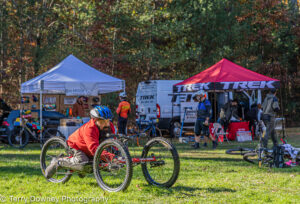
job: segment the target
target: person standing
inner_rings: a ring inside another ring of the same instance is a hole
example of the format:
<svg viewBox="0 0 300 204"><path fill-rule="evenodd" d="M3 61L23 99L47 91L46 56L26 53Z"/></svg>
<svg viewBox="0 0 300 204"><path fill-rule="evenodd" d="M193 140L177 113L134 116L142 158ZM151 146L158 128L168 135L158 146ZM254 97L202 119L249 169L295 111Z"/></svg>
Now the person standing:
<svg viewBox="0 0 300 204"><path fill-rule="evenodd" d="M93 104L91 105L93 108L100 105L100 101L99 97L93 97L92 100Z"/></svg>
<svg viewBox="0 0 300 204"><path fill-rule="evenodd" d="M118 107L116 111L116 112L118 115L118 133L122 134L126 134L126 128L128 119L128 115L129 115L131 111L130 104L127 100L127 96L125 92L123 92L119 94L120 102Z"/></svg>
<svg viewBox="0 0 300 204"><path fill-rule="evenodd" d="M272 141L274 146L277 146L278 142L275 133L275 119L276 113L278 113L280 109L278 100L276 96L276 89L271 89L264 100L263 104L262 105L262 116L261 116L263 121L266 126L266 134L263 139L263 144L264 148L267 148L268 144L268 140L271 136Z"/></svg>
<svg viewBox="0 0 300 204"><path fill-rule="evenodd" d="M74 118L75 117L85 117L84 102L84 96L79 96L76 102L73 106L72 110Z"/></svg>
<svg viewBox="0 0 300 204"><path fill-rule="evenodd" d="M204 146L207 146L207 144L209 137L209 119L211 118L212 114L211 104L209 100L207 98L206 100L206 95L204 91L202 90L200 90L197 95L197 98L199 102L197 109L197 119L195 125L195 143L193 147L196 149L200 148L200 144L199 146L201 135L204 136L204 140L205 140ZM216 146L216 142L214 140L213 142L213 148L217 147Z"/></svg>

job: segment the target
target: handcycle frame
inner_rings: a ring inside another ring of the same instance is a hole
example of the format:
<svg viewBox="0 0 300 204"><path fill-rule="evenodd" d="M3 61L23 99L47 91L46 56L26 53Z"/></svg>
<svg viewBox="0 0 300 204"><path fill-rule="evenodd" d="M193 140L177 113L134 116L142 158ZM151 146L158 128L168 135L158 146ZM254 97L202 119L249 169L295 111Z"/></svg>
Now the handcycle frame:
<svg viewBox="0 0 300 204"><path fill-rule="evenodd" d="M83 164L60 166L67 171L63 173L57 172L57 175L62 174L66 175L61 179L50 178L46 180L56 183L60 182L64 183L69 180L73 173L84 174L88 174L94 172L95 177L100 187L104 190L111 192L115 192L125 190L130 183L134 166L141 164L143 173L146 180L149 184L161 187L171 187L176 181L178 177L180 166L179 157L176 148L167 140L165 138L157 137L147 142L143 149L141 157L137 157L131 158L128 148L125 144L128 140L133 139L133 136L119 135L108 135L106 140L101 143L97 149L92 162L90 161ZM148 170L157 167L167 164L165 160L159 156L159 160L153 153L149 156L148 154L152 146L156 145L158 143L166 147L167 152L171 152L171 157L175 165L171 165L172 171L171 178L167 177L167 181L163 183L160 183L153 179ZM113 189L107 186L103 180L100 172L111 172L111 174L123 168L125 168L126 173L124 182L116 188ZM45 177L46 161L45 161L47 149L51 144L57 142L63 145L65 152L69 155L69 159L73 156L70 149L63 138L56 137L51 139L46 142L42 149L41 156L41 170ZM107 157L102 158L102 153L109 153ZM120 156L117 152L126 153ZM109 151L107 151L107 146L111 147ZM146 163L150 163L151 164L147 167Z"/></svg>

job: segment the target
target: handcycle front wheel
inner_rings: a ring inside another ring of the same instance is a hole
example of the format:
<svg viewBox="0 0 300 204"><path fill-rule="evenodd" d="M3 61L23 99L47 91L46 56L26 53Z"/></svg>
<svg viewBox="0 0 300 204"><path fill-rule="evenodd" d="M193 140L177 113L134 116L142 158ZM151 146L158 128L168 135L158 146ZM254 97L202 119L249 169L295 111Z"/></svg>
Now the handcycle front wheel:
<svg viewBox="0 0 300 204"><path fill-rule="evenodd" d="M96 179L99 186L104 190L110 192L117 192L126 190L130 183L131 182L133 170L131 158L127 148L120 141L113 139L107 139L99 145L95 154L93 164L94 175Z"/></svg>
<svg viewBox="0 0 300 204"><path fill-rule="evenodd" d="M254 150L255 149L247 148L237 148L235 149L230 149L226 150L226 154L235 155L243 155L247 153L253 152Z"/></svg>
<svg viewBox="0 0 300 204"><path fill-rule="evenodd" d="M147 161L141 164L143 173L146 180L149 184L161 187L171 187L176 181L178 177L180 170L180 161L178 153L174 145L170 141L166 139L161 137L157 137L152 139L148 141L143 150L142 154L142 158Z"/></svg>
<svg viewBox="0 0 300 204"><path fill-rule="evenodd" d="M49 166L53 159L58 159L64 157L69 157L70 155L69 149L64 139L63 139L59 137L53 137L47 141L43 146L41 151L40 160L40 165L42 173L45 177L45 171L48 166ZM65 183L71 178L72 174L70 170L62 169L58 169L54 176L52 178L46 179L50 182L57 183Z"/></svg>
<svg viewBox="0 0 300 204"><path fill-rule="evenodd" d="M8 135L8 139L9 145L15 148L21 149L25 147L28 144L29 140L29 134L27 130L25 128L21 127L15 127L12 132Z"/></svg>

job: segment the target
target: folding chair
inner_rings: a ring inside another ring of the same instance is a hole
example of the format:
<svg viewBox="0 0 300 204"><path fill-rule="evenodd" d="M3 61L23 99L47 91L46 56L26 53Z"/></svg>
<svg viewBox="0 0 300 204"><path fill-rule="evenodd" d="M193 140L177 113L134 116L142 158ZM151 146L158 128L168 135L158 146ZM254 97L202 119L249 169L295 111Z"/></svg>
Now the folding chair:
<svg viewBox="0 0 300 204"><path fill-rule="evenodd" d="M227 142L230 143L228 137L226 136L230 133L224 131L223 127L222 126L220 123L213 123L213 127L212 132L217 138L218 142L219 140L219 136L223 136L224 140L226 139ZM222 144L222 141L221 142Z"/></svg>
<svg viewBox="0 0 300 204"><path fill-rule="evenodd" d="M279 132L280 136L283 136L284 132L285 124L285 118L275 118L275 125L274 129L278 134Z"/></svg>

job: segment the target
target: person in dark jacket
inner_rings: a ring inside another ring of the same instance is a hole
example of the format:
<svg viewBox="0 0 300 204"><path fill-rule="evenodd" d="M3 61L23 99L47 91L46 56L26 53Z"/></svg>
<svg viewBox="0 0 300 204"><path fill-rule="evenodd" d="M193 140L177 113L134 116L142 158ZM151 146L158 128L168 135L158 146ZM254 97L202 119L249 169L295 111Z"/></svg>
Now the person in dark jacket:
<svg viewBox="0 0 300 204"><path fill-rule="evenodd" d="M199 102L197 109L197 119L195 125L195 143L193 147L196 149L200 148L199 142L200 144L200 139L201 135L204 136L205 141L204 146L207 146L207 144L209 136L209 119L211 118L212 114L211 104L209 100L207 98L206 100L206 95L204 91L202 90L200 90L197 95L197 98ZM217 147L216 146L216 142L214 140L213 142L213 148Z"/></svg>
<svg viewBox="0 0 300 204"><path fill-rule="evenodd" d="M224 105L223 110L220 111L224 113L225 114L220 114L220 122L223 127L224 127L224 129L225 133L227 129L230 122L237 122L241 120L241 116L239 115L238 106L238 102L235 98L235 100L230 101Z"/></svg>
<svg viewBox="0 0 300 204"><path fill-rule="evenodd" d="M278 100L276 96L276 89L272 89L267 95L262 105L262 119L264 123L266 126L266 134L264 138L263 139L263 144L264 148L267 148L268 144L268 140L271 136L272 141L274 146L277 146L278 143L277 138L275 132L275 118L280 109Z"/></svg>
<svg viewBox="0 0 300 204"><path fill-rule="evenodd" d="M251 105L251 109L247 112L246 116L246 120L250 121L249 122L249 130L252 131L253 135L255 134L256 130L256 126L255 124L258 120L258 113L259 109L257 104L255 103Z"/></svg>
<svg viewBox="0 0 300 204"><path fill-rule="evenodd" d="M85 117L84 102L84 96L79 96L76 102L73 106L73 116L76 117Z"/></svg>

